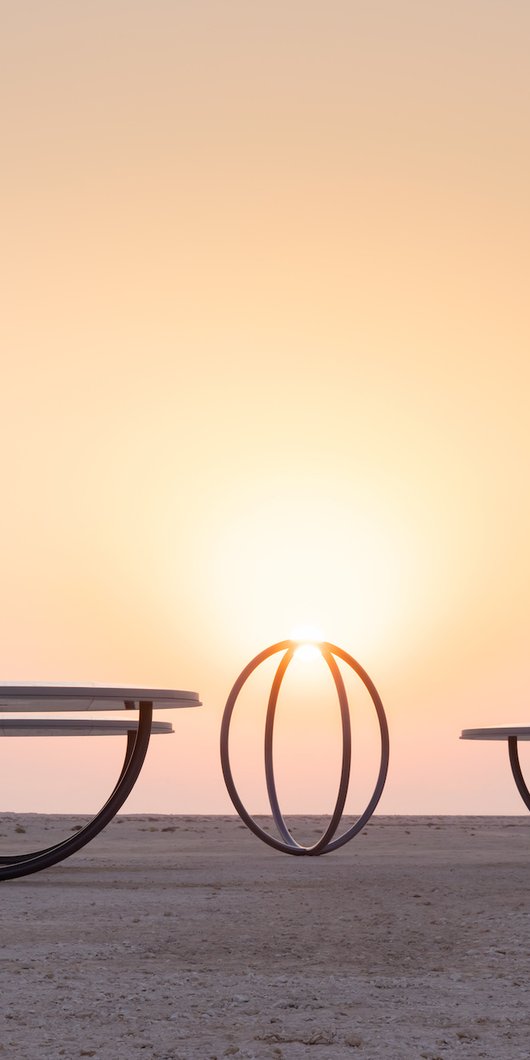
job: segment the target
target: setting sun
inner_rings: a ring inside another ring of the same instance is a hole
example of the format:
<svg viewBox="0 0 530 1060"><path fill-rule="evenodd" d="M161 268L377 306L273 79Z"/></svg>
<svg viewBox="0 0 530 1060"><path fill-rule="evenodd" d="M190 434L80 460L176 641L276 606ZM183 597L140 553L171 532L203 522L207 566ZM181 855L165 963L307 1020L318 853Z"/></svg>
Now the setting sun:
<svg viewBox="0 0 530 1060"><path fill-rule="evenodd" d="M311 643L307 643L303 642L295 650L294 657L305 662L312 661L321 657L321 651L318 645Z"/></svg>
<svg viewBox="0 0 530 1060"><path fill-rule="evenodd" d="M312 661L321 657L320 643L325 639L320 629L315 626L307 625L296 625L290 633L290 638L296 642L300 642L294 653L294 657L298 660L307 662Z"/></svg>

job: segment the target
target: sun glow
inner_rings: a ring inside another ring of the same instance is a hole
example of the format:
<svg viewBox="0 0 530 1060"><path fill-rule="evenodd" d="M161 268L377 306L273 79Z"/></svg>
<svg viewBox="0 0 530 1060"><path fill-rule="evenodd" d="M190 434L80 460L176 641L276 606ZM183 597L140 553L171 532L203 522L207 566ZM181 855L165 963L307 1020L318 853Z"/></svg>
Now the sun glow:
<svg viewBox="0 0 530 1060"><path fill-rule="evenodd" d="M290 636L292 640L299 642L299 644L295 650L294 655L297 659L305 662L317 659L321 656L320 642L324 639L321 630L314 626L303 625L305 626L297 626Z"/></svg>
<svg viewBox="0 0 530 1060"><path fill-rule="evenodd" d="M426 630L425 614L429 588L437 576L432 560L432 536L422 535L421 517L410 503L410 511L405 511L399 498L394 498L388 484L356 481L354 492L322 474L310 482L275 479L273 490L261 481L249 484L242 495L224 494L214 538L205 524L198 530L201 559L199 574L211 604L208 615L217 638L222 627L228 645L235 630L246 639L244 651L250 653L255 645L271 643L284 630L296 642L317 642L324 640L351 646L360 658L401 653L414 623ZM318 623L322 629L307 628Z"/></svg>
<svg viewBox="0 0 530 1060"><path fill-rule="evenodd" d="M301 643L295 650L294 655L297 659L305 662L312 661L321 657L321 649L317 644L309 643Z"/></svg>

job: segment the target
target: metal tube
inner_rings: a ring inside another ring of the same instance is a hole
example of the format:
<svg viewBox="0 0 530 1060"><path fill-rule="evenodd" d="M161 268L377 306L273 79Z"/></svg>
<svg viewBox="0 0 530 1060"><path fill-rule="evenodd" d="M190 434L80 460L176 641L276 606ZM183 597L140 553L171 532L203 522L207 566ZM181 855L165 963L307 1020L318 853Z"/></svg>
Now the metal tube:
<svg viewBox="0 0 530 1060"><path fill-rule="evenodd" d="M22 860L0 865L0 880L12 879L28 875L49 867L63 860L79 850L89 842L109 823L119 810L131 792L141 771L150 740L153 706L151 701L140 701L138 727L135 733L130 734L134 739L134 744L128 739L125 761L119 778L111 794L102 808L88 824L74 835L56 845L34 854L22 856Z"/></svg>
<svg viewBox="0 0 530 1060"><path fill-rule="evenodd" d="M30 860L34 857L49 853L63 848L65 844L69 842L70 837L67 838L46 848L31 852L14 855L4 855L0 856L0 865L9 864ZM117 781L110 798L112 798L122 779L132 756L136 739L136 728L128 731L125 756L123 764ZM79 834L84 830L79 828Z"/></svg>
<svg viewBox="0 0 530 1060"><path fill-rule="evenodd" d="M517 736L508 736L508 742L509 756L512 772L520 795L527 808L530 810L530 793L523 776L520 764L518 749L518 741Z"/></svg>
<svg viewBox="0 0 530 1060"><path fill-rule="evenodd" d="M389 732L382 701L373 683L366 672L354 658L338 647L327 642L321 643L319 647L330 669L338 695L341 713L343 744L342 764L337 800L329 824L320 840L312 846L303 846L296 841L289 830L280 809L275 782L273 760L273 729L279 691L287 668L297 647L297 642L286 640L273 645L254 658L238 677L229 695L223 715L220 738L221 765L228 793L240 817L253 833L273 848L292 855L318 855L337 849L352 838L364 827L376 808L385 785L389 761ZM277 839L260 827L244 806L237 791L232 772L229 753L229 731L235 703L246 681L259 664L281 650L285 652L275 674L269 699L265 729L265 769L267 788L273 818L282 839ZM365 811L349 829L334 839L344 809L349 783L351 763L351 730L348 701L341 673L335 661L335 655L343 660L360 678L370 695L378 718L381 743L381 759L375 787Z"/></svg>

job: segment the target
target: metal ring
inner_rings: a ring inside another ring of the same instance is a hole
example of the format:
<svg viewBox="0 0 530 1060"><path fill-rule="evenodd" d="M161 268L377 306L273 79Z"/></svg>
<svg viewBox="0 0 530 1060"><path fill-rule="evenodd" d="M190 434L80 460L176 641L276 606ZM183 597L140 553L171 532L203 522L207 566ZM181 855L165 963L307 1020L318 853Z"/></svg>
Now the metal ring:
<svg viewBox="0 0 530 1060"><path fill-rule="evenodd" d="M366 672L351 655L329 642L317 644L330 670L337 691L341 715L343 746L341 771L337 799L329 824L320 840L311 846L304 846L296 841L289 830L280 809L275 782L272 750L274 722L279 691L288 666L299 643L291 640L285 640L273 645L255 657L239 675L229 695L223 715L220 738L221 765L228 793L240 817L251 831L269 846L288 854L316 856L337 849L355 836L365 825L373 813L381 796L387 776L389 759L389 732L382 701L373 683ZM265 729L265 770L268 796L274 821L282 840L277 839L258 825L241 801L232 774L229 753L229 734L231 720L236 701L247 679L262 661L281 651L285 651L273 680L268 706ZM342 835L334 838L342 817L349 786L351 759L351 730L348 701L341 673L334 656L339 657L357 673L371 696L378 719L381 742L381 762L373 794L363 814Z"/></svg>

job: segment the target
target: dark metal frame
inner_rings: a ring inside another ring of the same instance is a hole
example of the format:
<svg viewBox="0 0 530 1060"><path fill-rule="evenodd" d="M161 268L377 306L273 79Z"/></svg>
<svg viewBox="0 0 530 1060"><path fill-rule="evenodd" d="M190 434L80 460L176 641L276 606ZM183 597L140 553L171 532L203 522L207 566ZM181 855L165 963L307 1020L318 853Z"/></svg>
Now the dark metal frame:
<svg viewBox="0 0 530 1060"><path fill-rule="evenodd" d="M329 642L317 644L330 670L338 695L341 717L343 743L342 762L337 800L329 824L320 840L312 846L304 846L296 841L289 830L279 806L274 775L273 756L273 735L275 715L279 691L288 666L300 643L290 640L284 640L263 651L248 664L237 679L229 695L223 715L220 738L221 765L228 793L240 817L252 832L272 848L288 854L316 856L336 850L355 836L365 825L373 813L381 796L385 784L389 762L389 735L386 717L381 699L373 683L366 672L351 655ZM264 661L280 651L284 651L273 681L267 709L264 750L267 790L273 818L282 839L277 839L259 826L243 805L234 782L229 755L229 732L234 706L243 686L253 671ZM378 718L381 742L381 762L374 790L366 809L354 824L341 835L334 838L343 813L349 785L351 762L351 730L348 700L343 680L334 656L340 658L357 673L371 696Z"/></svg>
<svg viewBox="0 0 530 1060"><path fill-rule="evenodd" d="M131 792L141 771L146 755L150 739L153 713L153 701L140 700L139 705L139 717L128 733L125 757L117 783L107 801L90 822L72 836L52 846L38 851L16 855L0 857L0 881L26 876L52 866L63 860L79 850L94 838L112 820ZM134 702L126 701L126 709L134 709Z"/></svg>
<svg viewBox="0 0 530 1060"><path fill-rule="evenodd" d="M527 808L530 810L530 793L523 776L520 764L518 749L518 741L517 736L513 735L508 737L508 745L510 764L517 788Z"/></svg>

